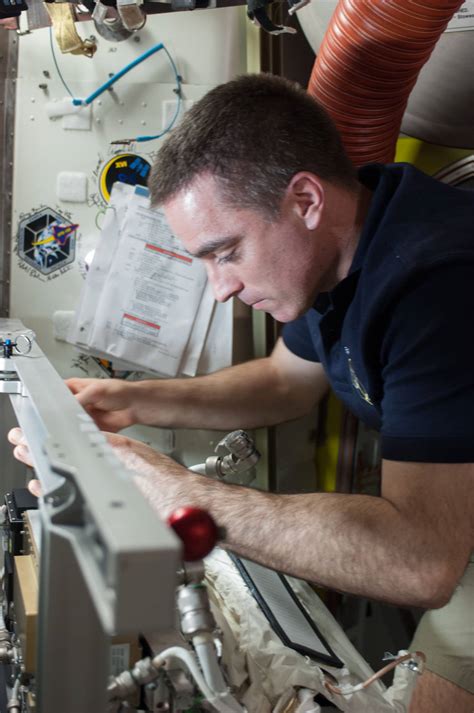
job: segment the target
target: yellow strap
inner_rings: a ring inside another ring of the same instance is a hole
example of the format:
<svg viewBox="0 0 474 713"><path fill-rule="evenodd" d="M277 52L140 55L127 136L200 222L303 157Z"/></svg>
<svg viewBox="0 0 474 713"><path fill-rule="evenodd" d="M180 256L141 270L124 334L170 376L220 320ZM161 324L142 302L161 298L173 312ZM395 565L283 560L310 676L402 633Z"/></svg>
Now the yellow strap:
<svg viewBox="0 0 474 713"><path fill-rule="evenodd" d="M55 37L58 45L62 53L81 54L92 58L97 48L95 41L89 39L83 40L78 34L75 25L75 15L72 3L65 2L51 3L44 3L52 22Z"/></svg>

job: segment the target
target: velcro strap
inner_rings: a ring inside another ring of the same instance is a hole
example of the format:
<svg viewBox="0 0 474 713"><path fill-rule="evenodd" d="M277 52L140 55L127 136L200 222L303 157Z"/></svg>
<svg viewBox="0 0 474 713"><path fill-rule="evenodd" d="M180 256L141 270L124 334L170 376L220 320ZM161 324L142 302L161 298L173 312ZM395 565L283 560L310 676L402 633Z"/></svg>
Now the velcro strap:
<svg viewBox="0 0 474 713"><path fill-rule="evenodd" d="M68 2L47 2L44 3L52 22L55 37L58 45L62 53L81 54L89 57L93 56L97 48L95 41L89 39L83 40L77 32L75 24L75 17L73 4Z"/></svg>

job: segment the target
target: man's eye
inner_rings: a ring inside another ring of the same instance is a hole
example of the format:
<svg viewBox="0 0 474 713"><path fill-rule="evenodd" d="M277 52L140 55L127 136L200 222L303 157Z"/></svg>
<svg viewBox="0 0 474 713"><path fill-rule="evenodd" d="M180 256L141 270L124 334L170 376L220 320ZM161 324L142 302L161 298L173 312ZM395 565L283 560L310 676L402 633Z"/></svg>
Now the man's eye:
<svg viewBox="0 0 474 713"><path fill-rule="evenodd" d="M232 250L232 251L224 255L218 257L217 262L220 265L225 264L231 262L235 259L236 254L236 250Z"/></svg>

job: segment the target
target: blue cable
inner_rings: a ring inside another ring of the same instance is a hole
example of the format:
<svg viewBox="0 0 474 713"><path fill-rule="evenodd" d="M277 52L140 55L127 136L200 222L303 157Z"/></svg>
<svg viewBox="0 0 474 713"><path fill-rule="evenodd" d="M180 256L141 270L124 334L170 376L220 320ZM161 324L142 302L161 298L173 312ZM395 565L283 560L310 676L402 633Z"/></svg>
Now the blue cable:
<svg viewBox="0 0 474 713"><path fill-rule="evenodd" d="M65 81L61 73L56 57L54 48L53 37L53 31L51 26L49 29L50 43L53 60L58 74L61 81L66 90L73 100L74 102L74 97L68 86Z"/></svg>
<svg viewBox="0 0 474 713"><path fill-rule="evenodd" d="M162 137L170 131L174 124L180 111L181 105L181 98L178 94L178 100L175 114L167 127L161 133L154 135L143 135L135 137L133 141L139 143L157 139Z"/></svg>
<svg viewBox="0 0 474 713"><path fill-rule="evenodd" d="M56 58L52 36L52 28L50 28L50 39L52 55L57 72L64 87L71 97L73 105L78 106L86 106L90 104L99 96L110 88L113 84L139 64L144 61L157 52L163 49L169 60L175 75L176 85L175 92L178 98L176 110L174 115L168 126L161 133L154 135L143 135L127 141L128 142L144 142L160 138L170 131L176 121L181 108L181 85L182 79L177 70L176 64L167 49L162 42L155 45L127 65L112 76L102 85L85 99L79 99L75 98L66 83L62 75Z"/></svg>
<svg viewBox="0 0 474 713"><path fill-rule="evenodd" d="M123 76L139 64L150 57L150 56L164 48L163 43L159 43L152 47L112 76L102 85L84 100L73 98L73 104L77 106L84 105L88 105L110 87Z"/></svg>
<svg viewBox="0 0 474 713"><path fill-rule="evenodd" d="M163 49L167 55L175 74L177 87L175 91L178 98L176 110L174 115L168 126L160 133L155 135L145 135L139 136L134 139L135 142L144 142L160 138L169 132L173 126L179 114L181 107L181 78L178 72L175 64L170 54L165 46L163 44Z"/></svg>

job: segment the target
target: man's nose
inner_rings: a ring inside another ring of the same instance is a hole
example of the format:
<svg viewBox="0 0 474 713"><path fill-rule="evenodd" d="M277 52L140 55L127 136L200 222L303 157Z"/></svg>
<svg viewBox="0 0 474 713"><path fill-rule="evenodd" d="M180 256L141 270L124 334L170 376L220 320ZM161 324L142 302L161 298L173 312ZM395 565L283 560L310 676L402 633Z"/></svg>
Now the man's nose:
<svg viewBox="0 0 474 713"><path fill-rule="evenodd" d="M224 274L215 269L208 267L207 272L208 274L208 278L213 290L215 299L219 302L225 302L232 297L238 295L243 288L242 282L235 276L228 273Z"/></svg>

